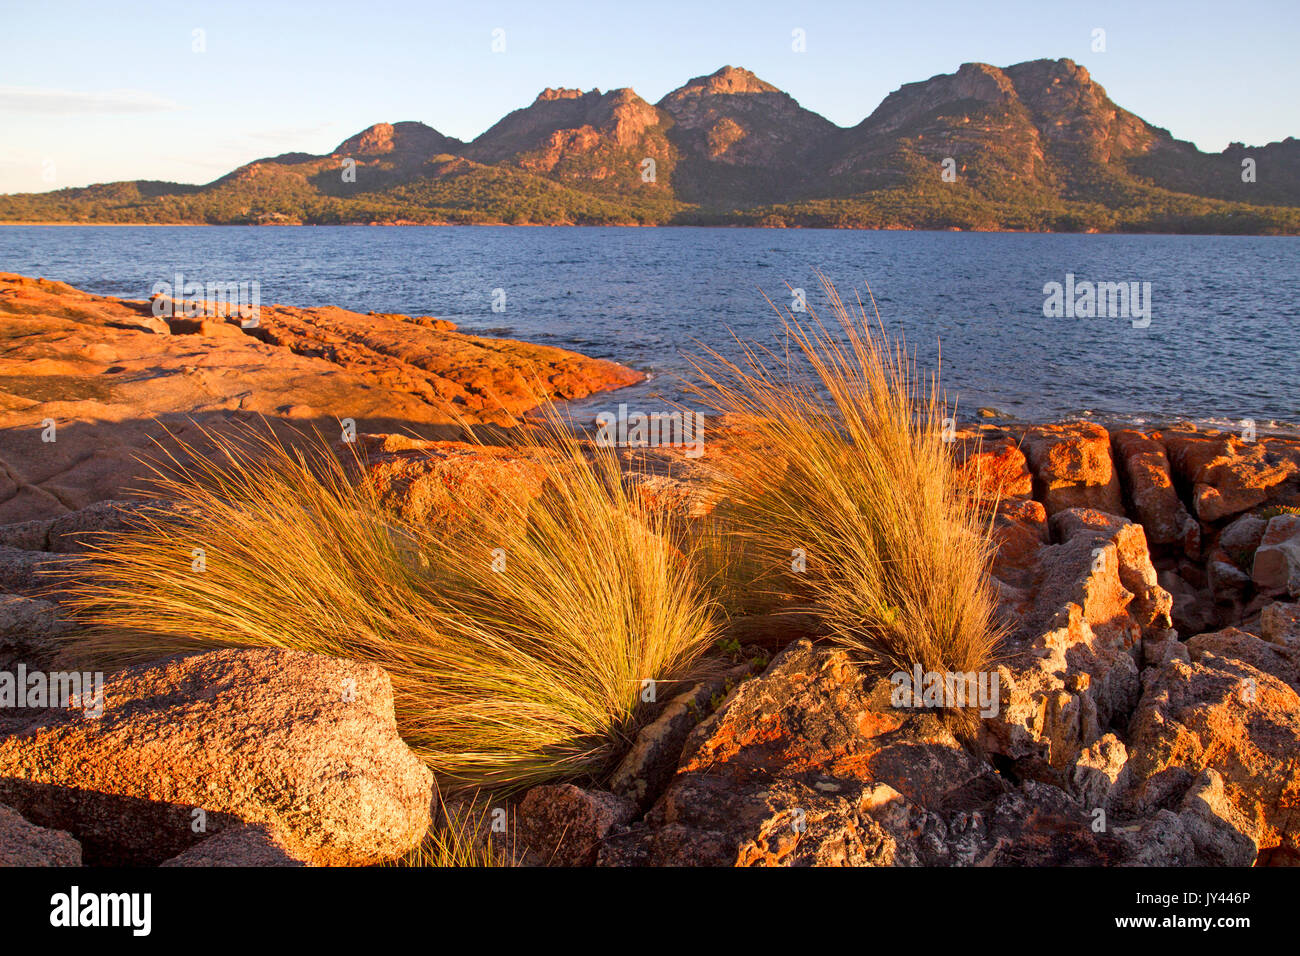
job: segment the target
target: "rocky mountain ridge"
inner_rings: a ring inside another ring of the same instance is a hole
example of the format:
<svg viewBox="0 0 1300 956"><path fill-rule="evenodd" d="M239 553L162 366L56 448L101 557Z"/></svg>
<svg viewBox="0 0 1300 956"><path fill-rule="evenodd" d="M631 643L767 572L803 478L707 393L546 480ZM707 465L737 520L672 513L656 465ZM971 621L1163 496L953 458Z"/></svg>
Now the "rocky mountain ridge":
<svg viewBox="0 0 1300 956"><path fill-rule="evenodd" d="M1290 233L1300 231L1300 145L1294 137L1252 149L1235 143L1219 154L1206 153L1115 104L1086 68L1067 59L1041 59L1000 68L979 62L897 89L857 126L840 128L749 71L729 66L693 79L652 105L632 90L547 89L466 144L419 122L379 123L348 138L327 156L291 153L256 161L204 186L132 182L0 197L0 220L68 222L694 224L919 228Z"/></svg>

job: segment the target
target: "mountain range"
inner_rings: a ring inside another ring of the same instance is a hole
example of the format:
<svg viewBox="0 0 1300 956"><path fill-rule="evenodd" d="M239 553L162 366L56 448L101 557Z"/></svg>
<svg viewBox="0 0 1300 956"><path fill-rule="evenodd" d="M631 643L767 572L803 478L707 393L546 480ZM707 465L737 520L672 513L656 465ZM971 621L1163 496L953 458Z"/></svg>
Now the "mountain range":
<svg viewBox="0 0 1300 956"><path fill-rule="evenodd" d="M1085 68L1067 59L1040 59L1003 68L977 63L899 88L855 127L838 127L747 70L730 67L693 79L652 105L628 88L606 92L548 88L467 144L419 122L379 123L347 139L328 155L289 153L249 163L204 186L131 180L37 194L0 195L0 221L256 224L435 223L722 225L1064 231L1127 231L1300 234L1300 141L1293 137L1256 148L1234 143L1221 153L1205 153L1115 104Z"/></svg>

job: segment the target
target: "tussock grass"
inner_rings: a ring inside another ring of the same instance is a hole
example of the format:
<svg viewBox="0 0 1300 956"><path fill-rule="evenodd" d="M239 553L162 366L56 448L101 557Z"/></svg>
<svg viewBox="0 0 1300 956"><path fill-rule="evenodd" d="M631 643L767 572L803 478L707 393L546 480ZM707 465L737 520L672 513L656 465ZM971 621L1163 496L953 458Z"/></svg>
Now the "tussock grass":
<svg viewBox="0 0 1300 956"><path fill-rule="evenodd" d="M420 868L507 867L522 865L524 852L516 843L516 832L509 819L504 833L499 835L492 832L496 810L478 795L462 803L441 805L439 819L429 830L421 844L387 866Z"/></svg>
<svg viewBox="0 0 1300 956"><path fill-rule="evenodd" d="M874 329L860 301L850 308L822 276L834 322L829 328L810 309L805 320L779 310L788 344L783 353L746 344L738 362L712 351L695 360L700 395L718 412L733 416L741 435L718 480L722 501L716 519L743 542L748 558L765 569L753 586L800 602L832 639L869 665L908 671L918 662L925 671L965 673L987 669L999 637L989 571L994 546L990 543L988 505L966 491L942 431L946 410L936 377L922 382L903 343L886 337L877 314ZM794 570L801 551L807 568Z"/></svg>
<svg viewBox="0 0 1300 956"><path fill-rule="evenodd" d="M1265 520L1284 515L1291 515L1300 516L1300 506L1274 505L1262 509L1256 512L1258 517Z"/></svg>
<svg viewBox="0 0 1300 956"><path fill-rule="evenodd" d="M399 731L448 788L512 788L550 779L598 776L610 767L636 728L650 679L658 696L671 691L715 640L715 608L701 586L695 561L679 549L675 529L624 491L612 449L584 449L553 413L529 437L556 452L541 497L484 513L473 535L437 532L400 522L322 441L291 445L263 435L205 436L220 452L209 457L174 455L157 465L152 493L191 506L200 517L181 520L146 518L126 532L102 537L80 577L78 608L94 627L79 651L102 664L147 660L171 650L247 645L293 649L378 664L393 678ZM202 549L204 570L193 570L195 549Z"/></svg>

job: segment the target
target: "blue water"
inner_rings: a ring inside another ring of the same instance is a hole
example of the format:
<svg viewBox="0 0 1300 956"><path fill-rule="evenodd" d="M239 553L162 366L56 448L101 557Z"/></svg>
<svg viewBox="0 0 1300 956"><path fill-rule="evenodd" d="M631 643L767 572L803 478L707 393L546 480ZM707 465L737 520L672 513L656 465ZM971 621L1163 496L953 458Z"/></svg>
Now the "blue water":
<svg viewBox="0 0 1300 956"><path fill-rule="evenodd" d="M788 304L791 286L804 289L813 308L824 301L812 271L823 269L846 297L869 281L888 329L905 335L924 370L934 369L942 343L942 383L965 419L985 405L1013 418L1043 420L1082 415L1143 421L1255 419L1259 425L1300 422L1300 238L1065 235L798 230L476 227L19 227L0 227L0 270L59 279L93 292L140 299L179 271L198 281L257 280L263 302L433 315L454 320L466 331L548 343L619 361L651 373L651 381L616 394L618 400L641 406L683 398L677 376L689 369L682 353L698 352L702 343L734 355L731 334L773 343L779 323L761 293ZM1152 283L1152 314L1148 328L1134 328L1126 318L1045 318L1043 284L1064 281L1068 271L1081 280ZM505 290L505 312L492 311L494 289ZM609 406L613 395L584 403L584 407Z"/></svg>

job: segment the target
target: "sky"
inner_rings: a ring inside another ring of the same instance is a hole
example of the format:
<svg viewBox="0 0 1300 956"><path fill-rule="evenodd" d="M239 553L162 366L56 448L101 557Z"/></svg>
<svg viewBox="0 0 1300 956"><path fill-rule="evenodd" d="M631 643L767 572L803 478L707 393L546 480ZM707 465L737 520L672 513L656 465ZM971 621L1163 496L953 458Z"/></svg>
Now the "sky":
<svg viewBox="0 0 1300 956"><path fill-rule="evenodd" d="M327 153L347 137L377 122L421 121L452 137L469 140L549 86L610 89L629 86L652 103L688 80L727 65L745 67L842 127L860 123L893 89L978 61L1004 66L1030 59L1068 57L1086 66L1115 102L1207 151L1220 151L1232 140L1256 145L1300 134L1300 0L1259 0L1242 4L1189 0L955 2L948 0L873 2L658 0L651 2L418 2L414 0L154 2L126 0L78 2L0 0L0 193L40 191L130 178L204 184L253 159L291 151ZM1094 50L1094 31L1104 30L1104 50ZM796 52L795 31L802 31L804 49Z"/></svg>

